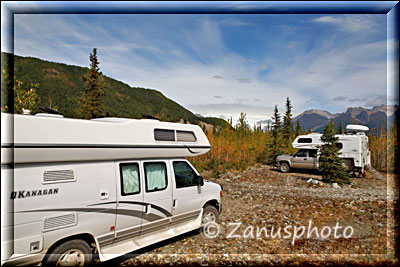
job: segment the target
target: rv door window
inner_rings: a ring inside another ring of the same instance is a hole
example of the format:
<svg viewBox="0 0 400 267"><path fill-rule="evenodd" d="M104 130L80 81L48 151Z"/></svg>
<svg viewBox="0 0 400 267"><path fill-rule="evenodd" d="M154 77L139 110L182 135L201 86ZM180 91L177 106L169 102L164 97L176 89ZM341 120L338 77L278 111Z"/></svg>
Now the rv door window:
<svg viewBox="0 0 400 267"><path fill-rule="evenodd" d="M196 175L192 168L185 162L183 161L174 161L173 164L174 171L176 184L176 188L181 188L185 187L196 186L195 177Z"/></svg>
<svg viewBox="0 0 400 267"><path fill-rule="evenodd" d="M123 196L128 195L136 194L140 193L140 185L139 168L137 163L126 163L124 164L120 164L121 178L121 193Z"/></svg>
<svg viewBox="0 0 400 267"><path fill-rule="evenodd" d="M160 191L166 189L167 185L167 173L166 164L163 162L146 162L148 163L144 163L145 174L146 192Z"/></svg>

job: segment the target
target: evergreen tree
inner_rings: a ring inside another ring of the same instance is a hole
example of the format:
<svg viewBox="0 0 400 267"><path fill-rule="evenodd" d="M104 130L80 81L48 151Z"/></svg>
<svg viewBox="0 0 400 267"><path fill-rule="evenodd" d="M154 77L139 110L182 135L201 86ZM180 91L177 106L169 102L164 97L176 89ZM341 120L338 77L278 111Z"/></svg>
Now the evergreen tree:
<svg viewBox="0 0 400 267"><path fill-rule="evenodd" d="M302 134L302 128L300 122L300 120L297 120L296 123L296 136L298 136Z"/></svg>
<svg viewBox="0 0 400 267"><path fill-rule="evenodd" d="M339 138L335 136L334 123L331 118L330 122L325 125L321 139L323 145L319 146L320 153L319 162L319 170L321 171L323 180L330 183L336 182L341 184L350 183L350 177L348 173L345 169L343 165L343 160L339 157L340 153L339 152L340 148L336 144Z"/></svg>
<svg viewBox="0 0 400 267"><path fill-rule="evenodd" d="M289 97L287 97L286 104L286 109L285 113L283 117L283 125L282 134L283 140L287 141L290 144L292 140L293 131L292 114L292 106Z"/></svg>
<svg viewBox="0 0 400 267"><path fill-rule="evenodd" d="M339 134L344 134L344 130L342 124L341 120L340 122L339 120L339 125L337 130L336 133Z"/></svg>
<svg viewBox="0 0 400 267"><path fill-rule="evenodd" d="M241 112L240 116L236 124L235 129L236 129L238 134L241 135L245 135L250 132L250 128L249 126L246 118L246 114L242 112Z"/></svg>
<svg viewBox="0 0 400 267"><path fill-rule="evenodd" d="M99 62L97 58L97 49L93 47L93 53L90 54L90 58L91 64L89 72L83 78L86 84L86 88L82 96L79 100L80 108L78 111L78 116L85 119L89 119L103 117L105 114L103 108L102 98L104 95L104 86L102 74L99 68Z"/></svg>
<svg viewBox="0 0 400 267"><path fill-rule="evenodd" d="M272 117L272 121L271 138L272 136L271 145L271 151L269 160L270 162L274 162L277 156L281 154L282 153L281 134L281 117L278 110L277 105L275 105L274 112L274 113Z"/></svg>

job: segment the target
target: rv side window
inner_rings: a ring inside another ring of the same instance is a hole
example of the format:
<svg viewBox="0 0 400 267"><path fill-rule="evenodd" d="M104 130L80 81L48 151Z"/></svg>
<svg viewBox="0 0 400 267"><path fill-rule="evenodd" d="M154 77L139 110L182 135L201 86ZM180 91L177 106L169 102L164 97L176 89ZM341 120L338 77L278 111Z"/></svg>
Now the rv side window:
<svg viewBox="0 0 400 267"><path fill-rule="evenodd" d="M155 129L154 132L154 137L156 141L175 141L175 134L174 130L159 129Z"/></svg>
<svg viewBox="0 0 400 267"><path fill-rule="evenodd" d="M167 185L167 173L166 164L163 162L146 162L148 163L144 163L145 174L146 192L162 191L162 190L166 189Z"/></svg>
<svg viewBox="0 0 400 267"><path fill-rule="evenodd" d="M177 141L188 142L196 142L197 138L196 140L195 134L191 131L181 131L177 130L176 135L177 133Z"/></svg>
<svg viewBox="0 0 400 267"><path fill-rule="evenodd" d="M125 164L120 164L121 186L121 195L126 196L124 195L129 195L136 194L140 193L140 182L139 171L139 167L137 163L123 163Z"/></svg>
<svg viewBox="0 0 400 267"><path fill-rule="evenodd" d="M189 164L183 161L174 161L173 164L174 171L176 184L176 188L182 188L186 187L195 186L197 185L195 181L196 174L193 170L189 165Z"/></svg>
<svg viewBox="0 0 400 267"><path fill-rule="evenodd" d="M339 150L343 148L343 143L337 142L335 144L336 146Z"/></svg>
<svg viewBox="0 0 400 267"><path fill-rule="evenodd" d="M298 141L298 143L312 143L312 138L299 138Z"/></svg>

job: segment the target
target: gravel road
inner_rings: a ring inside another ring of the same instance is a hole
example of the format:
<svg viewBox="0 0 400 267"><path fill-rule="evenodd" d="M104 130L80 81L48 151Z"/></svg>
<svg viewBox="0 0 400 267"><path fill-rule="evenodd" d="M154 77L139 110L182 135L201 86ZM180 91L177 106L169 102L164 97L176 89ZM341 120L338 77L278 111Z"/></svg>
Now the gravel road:
<svg viewBox="0 0 400 267"><path fill-rule="evenodd" d="M393 229L397 229L393 219L394 206L398 199L398 192L395 187L397 176L382 174L372 169L364 178L353 178L353 184L334 188L329 184L322 184L320 175L315 172L300 172L280 173L274 166L258 165L241 172L228 173L217 179L209 178L207 173L202 173L206 179L223 185L223 211L220 218L220 233L218 237L210 239L198 231L193 232L165 241L129 255L113 260L113 264L124 266L144 264L149 265L211 265L286 264L296 265L300 262L311 261L318 263L328 262L336 264L356 263L361 264L395 264L393 243L394 237ZM306 235L313 227L318 228L307 237ZM299 236L303 226L305 235ZM262 227L266 229L267 235L262 231ZM336 228L337 236L333 236ZM285 227L291 235L285 232Z"/></svg>

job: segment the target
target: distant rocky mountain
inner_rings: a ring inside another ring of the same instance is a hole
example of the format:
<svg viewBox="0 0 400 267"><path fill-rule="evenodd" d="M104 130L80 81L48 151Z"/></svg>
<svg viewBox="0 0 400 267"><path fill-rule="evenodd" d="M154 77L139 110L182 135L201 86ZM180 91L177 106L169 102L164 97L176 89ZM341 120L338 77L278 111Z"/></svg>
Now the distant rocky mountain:
<svg viewBox="0 0 400 267"><path fill-rule="evenodd" d="M398 105L380 105L382 106L377 106L370 109L359 107L350 107L345 112L333 114L323 110L313 109L307 110L297 116L293 119L294 123L299 120L303 129L310 129L316 132L321 132L326 123L333 118L336 129L341 122L344 128L348 124L360 124L368 126L371 129L386 128L389 121L389 128L394 121L397 115L398 109Z"/></svg>

